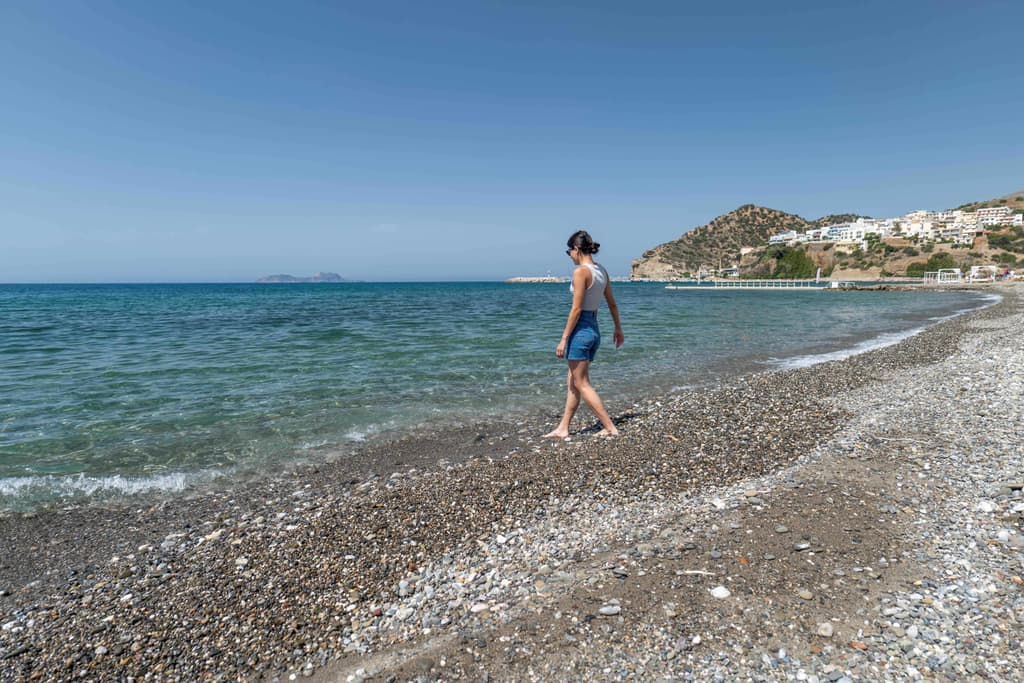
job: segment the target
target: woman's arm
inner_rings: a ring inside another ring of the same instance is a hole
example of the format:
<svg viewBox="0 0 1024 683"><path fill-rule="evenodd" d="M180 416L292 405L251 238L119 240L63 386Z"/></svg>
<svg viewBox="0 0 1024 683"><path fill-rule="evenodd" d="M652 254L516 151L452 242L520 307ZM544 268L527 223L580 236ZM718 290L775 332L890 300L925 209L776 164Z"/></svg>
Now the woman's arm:
<svg viewBox="0 0 1024 683"><path fill-rule="evenodd" d="M618 307L612 291L612 286L609 278L605 290L605 297L608 307L613 319L615 329L613 337L615 347L618 348L624 343L624 334L621 325Z"/></svg>
<svg viewBox="0 0 1024 683"><path fill-rule="evenodd" d="M564 359L567 342L579 319L581 313L584 296L588 286L588 278L593 279L590 269L584 266L579 266L573 272L573 302L562 337L556 349L556 356Z"/></svg>

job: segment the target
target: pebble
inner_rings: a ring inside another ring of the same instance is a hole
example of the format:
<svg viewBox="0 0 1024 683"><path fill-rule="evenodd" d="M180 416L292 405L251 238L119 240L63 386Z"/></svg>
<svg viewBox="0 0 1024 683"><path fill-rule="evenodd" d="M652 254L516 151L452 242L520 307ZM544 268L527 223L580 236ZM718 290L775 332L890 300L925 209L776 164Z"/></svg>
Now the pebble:
<svg viewBox="0 0 1024 683"><path fill-rule="evenodd" d="M832 624L828 622L822 622L817 627L816 633L820 636L827 638L833 637L834 632L834 628Z"/></svg>
<svg viewBox="0 0 1024 683"><path fill-rule="evenodd" d="M710 590L711 596L717 599L724 599L730 597L731 593L728 588L720 585Z"/></svg>

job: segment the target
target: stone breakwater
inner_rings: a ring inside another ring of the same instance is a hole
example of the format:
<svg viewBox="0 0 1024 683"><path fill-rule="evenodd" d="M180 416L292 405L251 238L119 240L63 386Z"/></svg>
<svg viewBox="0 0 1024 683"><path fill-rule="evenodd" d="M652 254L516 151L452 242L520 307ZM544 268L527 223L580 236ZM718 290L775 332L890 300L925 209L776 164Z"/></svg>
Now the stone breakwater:
<svg viewBox="0 0 1024 683"><path fill-rule="evenodd" d="M554 416L419 435L369 448L363 460L307 469L275 480L148 506L49 512L0 520L0 680L281 679L309 676L322 680L661 680L1012 679L1021 668L1022 567L1024 343L1020 342L1021 298L1014 287L998 305L933 328L892 347L811 368L743 377L715 390L690 391L639 401L618 416L624 436L606 441L585 430L563 443L538 439Z"/></svg>

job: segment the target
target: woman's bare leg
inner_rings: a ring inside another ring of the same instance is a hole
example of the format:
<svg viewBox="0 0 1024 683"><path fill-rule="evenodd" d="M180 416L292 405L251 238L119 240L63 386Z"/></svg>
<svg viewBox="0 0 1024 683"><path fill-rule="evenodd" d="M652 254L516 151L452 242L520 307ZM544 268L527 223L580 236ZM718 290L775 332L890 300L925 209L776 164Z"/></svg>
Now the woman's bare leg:
<svg viewBox="0 0 1024 683"><path fill-rule="evenodd" d="M580 392L575 388L572 371L570 370L567 375L567 394L565 406L562 419L556 429L544 435L544 438L566 438L569 434L568 428L580 402Z"/></svg>
<svg viewBox="0 0 1024 683"><path fill-rule="evenodd" d="M603 426L601 435L615 435L619 433L607 412L601 399L591 384L589 378L589 361L569 361L569 384L570 388L566 403L566 410L558 427L552 432L544 436L564 438L568 435L568 428L581 398L596 416Z"/></svg>

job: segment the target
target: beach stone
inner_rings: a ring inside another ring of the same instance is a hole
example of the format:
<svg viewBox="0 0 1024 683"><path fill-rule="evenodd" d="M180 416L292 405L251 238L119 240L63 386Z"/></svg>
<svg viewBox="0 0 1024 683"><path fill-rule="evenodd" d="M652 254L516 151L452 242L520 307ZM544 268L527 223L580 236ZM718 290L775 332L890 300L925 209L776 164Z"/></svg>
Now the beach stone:
<svg viewBox="0 0 1024 683"><path fill-rule="evenodd" d="M804 589L800 589L797 594L801 599L809 601L813 599L814 595L811 591Z"/></svg>
<svg viewBox="0 0 1024 683"><path fill-rule="evenodd" d="M828 622L821 622L818 626L816 631L818 635L823 637L828 638L832 637L834 633L834 628L832 624Z"/></svg>
<svg viewBox="0 0 1024 683"><path fill-rule="evenodd" d="M618 614L622 611L620 605L613 604L609 604L603 606L598 609L599 613L606 616L613 616Z"/></svg>
<svg viewBox="0 0 1024 683"><path fill-rule="evenodd" d="M710 590L711 596L717 599L724 599L730 597L731 593L728 588L720 585Z"/></svg>

